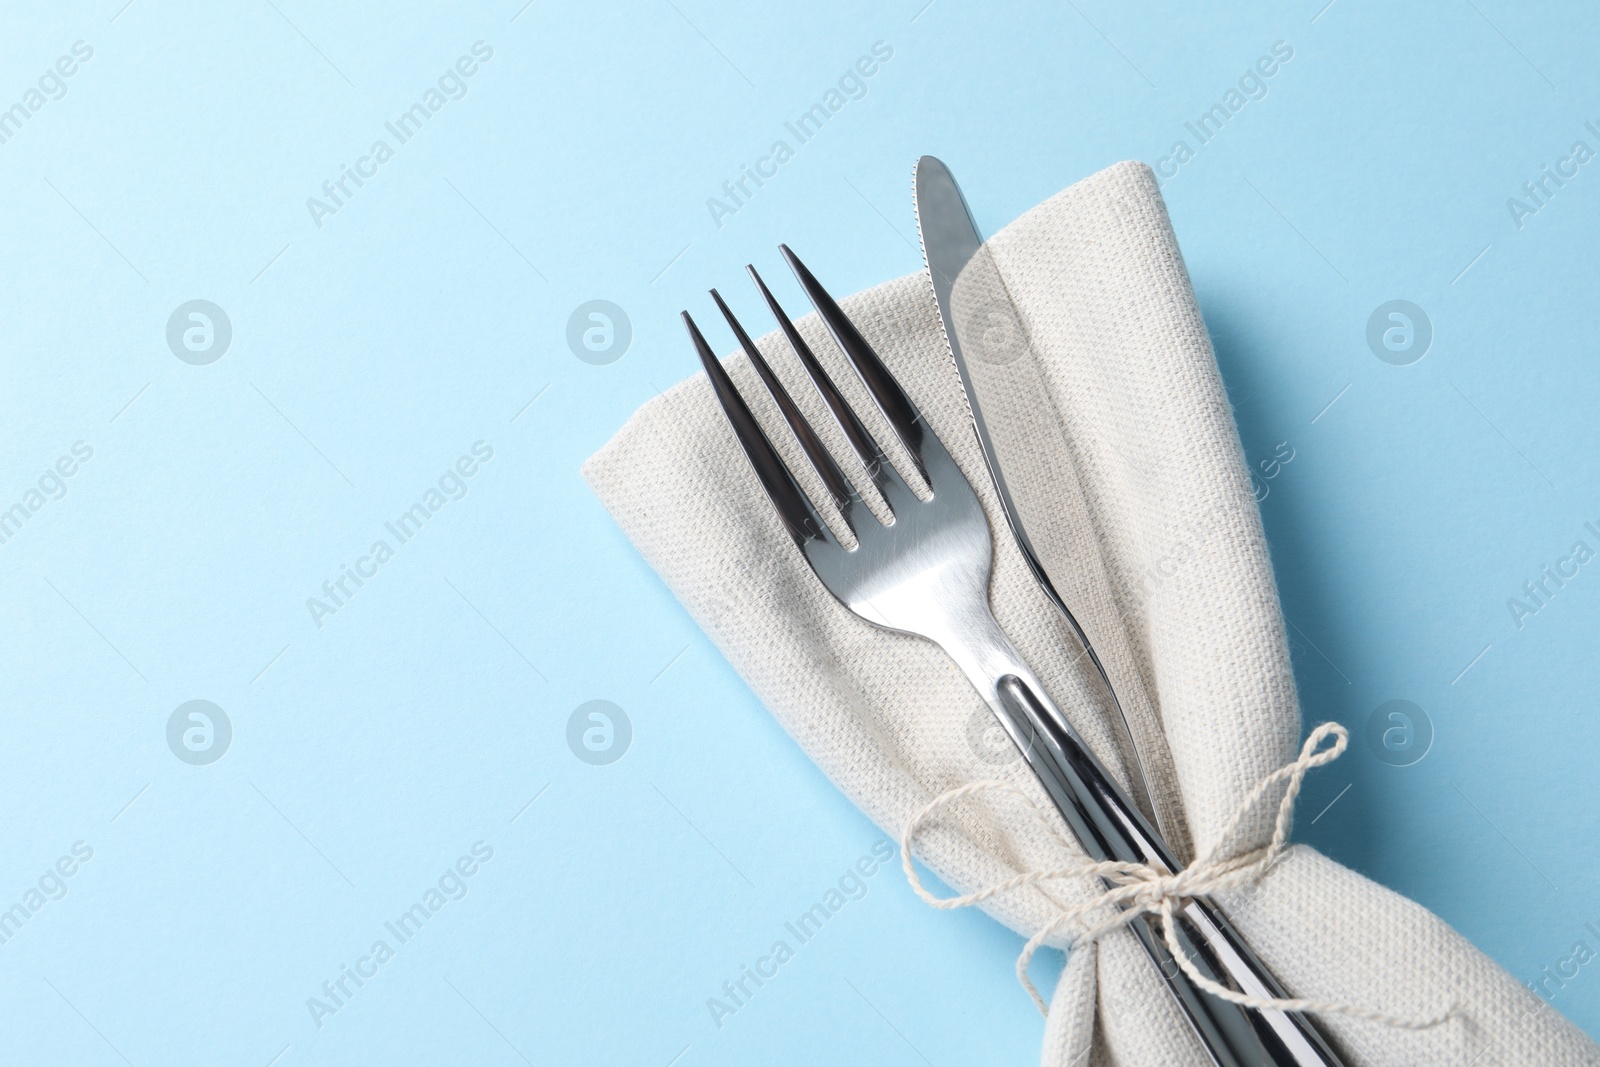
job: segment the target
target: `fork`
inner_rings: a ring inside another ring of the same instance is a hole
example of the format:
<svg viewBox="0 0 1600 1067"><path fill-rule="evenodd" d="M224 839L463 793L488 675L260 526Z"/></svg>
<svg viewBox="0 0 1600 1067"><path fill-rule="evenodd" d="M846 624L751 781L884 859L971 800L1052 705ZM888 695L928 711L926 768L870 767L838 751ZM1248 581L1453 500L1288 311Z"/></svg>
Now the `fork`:
<svg viewBox="0 0 1600 1067"><path fill-rule="evenodd" d="M746 270L859 464L854 476L842 469L717 290L711 296L855 542L842 542L792 473L687 311L682 313L685 326L736 438L790 537L825 588L847 608L874 625L933 641L953 659L990 707L1091 859L1143 863L1172 873L1180 868L1167 846L1074 729L996 621L988 604L993 550L988 520L971 485L924 417L850 319L786 244L779 250L828 331L899 443L930 496L919 496L848 402L753 266ZM1147 918L1130 924L1218 1067L1337 1067L1340 1061L1303 1014L1244 1008L1210 995L1189 981ZM1202 974L1240 993L1280 999L1288 996L1211 902L1194 898L1181 907L1175 926L1181 948ZM873 484L889 514L885 522L872 513L855 485L863 474Z"/></svg>

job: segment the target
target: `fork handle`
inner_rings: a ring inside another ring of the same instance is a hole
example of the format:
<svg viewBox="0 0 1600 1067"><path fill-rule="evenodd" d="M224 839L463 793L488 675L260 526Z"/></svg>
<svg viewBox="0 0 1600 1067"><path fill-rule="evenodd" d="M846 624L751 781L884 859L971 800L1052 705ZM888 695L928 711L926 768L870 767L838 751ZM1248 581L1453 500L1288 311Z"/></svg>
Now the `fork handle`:
<svg viewBox="0 0 1600 1067"><path fill-rule="evenodd" d="M959 641L942 642L987 701L1091 859L1136 862L1175 871L1180 868L1165 843L1068 722L992 617L978 627L969 618ZM1149 917L1131 925L1218 1067L1341 1067L1341 1062L1310 1020L1300 1013L1245 1008L1205 993L1175 963ZM1288 994L1214 904L1195 898L1174 917L1176 939L1198 971L1223 986L1252 996L1285 998Z"/></svg>

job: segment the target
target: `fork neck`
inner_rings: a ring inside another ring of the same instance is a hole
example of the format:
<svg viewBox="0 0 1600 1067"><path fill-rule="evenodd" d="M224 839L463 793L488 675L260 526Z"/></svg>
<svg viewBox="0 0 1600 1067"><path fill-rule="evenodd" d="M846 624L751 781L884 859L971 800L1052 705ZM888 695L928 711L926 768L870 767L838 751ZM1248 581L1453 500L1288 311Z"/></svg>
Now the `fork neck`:
<svg viewBox="0 0 1600 1067"><path fill-rule="evenodd" d="M1179 867L1160 837L1070 723L987 609L946 628L950 631L934 638L955 661L985 700L1093 859L1134 861L1175 870Z"/></svg>
<svg viewBox="0 0 1600 1067"><path fill-rule="evenodd" d="M1091 859L1142 863L1171 872L1180 869L1168 847L1077 734L985 607L980 618L968 618L941 642L987 701ZM1134 930L1154 958L1217 1065L1232 1067L1279 1065L1336 1067L1340 1060L1304 1016L1274 1011L1250 1012L1201 992L1175 967L1147 925ZM1287 997L1281 986L1228 925L1225 917L1203 900L1192 900L1185 906L1178 936L1192 962L1213 979L1254 996Z"/></svg>

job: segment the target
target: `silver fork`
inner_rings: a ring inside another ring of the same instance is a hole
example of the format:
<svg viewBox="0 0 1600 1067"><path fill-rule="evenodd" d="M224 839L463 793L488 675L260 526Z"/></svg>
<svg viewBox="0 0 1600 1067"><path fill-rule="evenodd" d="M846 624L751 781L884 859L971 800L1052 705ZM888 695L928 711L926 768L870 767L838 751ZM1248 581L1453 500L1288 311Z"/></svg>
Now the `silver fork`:
<svg viewBox="0 0 1600 1067"><path fill-rule="evenodd" d="M836 536L776 450L687 311L682 314L686 328L736 437L790 536L823 585L852 612L879 626L934 641L954 660L993 711L1091 858L1146 863L1173 872L1180 868L1163 841L1069 723L996 621L988 604L993 545L982 505L950 454L866 340L786 244L779 249L831 335L902 446L932 497L920 498L850 406L752 265L746 268L806 373L891 514L884 523L869 511L849 474L837 463L719 293L710 293L857 543L849 547ZM1178 968L1150 922L1131 924L1216 1064L1225 1067L1337 1065L1340 1061L1302 1015L1242 1008L1203 992ZM1201 974L1250 996L1284 998L1284 991L1211 903L1194 899L1179 912L1178 940Z"/></svg>

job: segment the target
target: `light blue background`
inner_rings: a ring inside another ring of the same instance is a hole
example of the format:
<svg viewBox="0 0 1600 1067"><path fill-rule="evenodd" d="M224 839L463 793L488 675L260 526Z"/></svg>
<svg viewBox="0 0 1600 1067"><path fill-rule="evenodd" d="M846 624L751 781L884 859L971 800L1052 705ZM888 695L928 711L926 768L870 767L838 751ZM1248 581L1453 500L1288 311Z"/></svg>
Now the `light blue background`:
<svg viewBox="0 0 1600 1067"><path fill-rule="evenodd" d="M5 624L0 907L9 906L80 839L95 854L0 950L0 1037L8 1063L174 1064L1031 1062L1042 1026L1010 974L1018 940L979 915L932 913L889 867L719 1030L704 1005L881 837L782 734L613 527L577 470L640 403L695 369L675 315L790 240L840 294L918 269L908 178L919 153L943 156L991 230L1078 178L1126 157L1154 162L1278 40L1295 56L1164 189L1253 463L1288 441L1295 459L1261 487L1307 718L1351 724L1358 743L1307 787L1299 836L1439 913L1525 982L1564 958L1600 917L1594 723L1600 570L1589 566L1519 630L1506 603L1600 519L1594 325L1600 164L1590 164L1518 229L1505 202L1600 120L1596 11L1576 2L1123 4L817 3L777 7L704 0L477 2L445 15L370 3L103 1L8 6L0 39L0 106L10 106L79 39L94 57L0 149L0 508L12 505L80 439L94 456L0 551ZM319 630L304 605L478 440L495 454L441 513ZM480 39L494 58L320 230L305 204ZM305 1005L478 840L495 857L320 1030ZM879 40L894 57L751 201L716 227L705 204ZM1391 698L1423 707L1437 736L1421 763L1390 767L1364 744L1368 716ZM1420 363L1392 367L1366 347L1368 314L1395 297L1424 307L1436 336ZM635 736L619 763L591 767L567 749L567 716L596 697L625 708ZM167 717L191 698L224 707L235 735L219 763L191 767L167 749ZM235 335L219 362L192 367L167 348L168 315L196 297L224 307ZM634 340L619 362L595 367L567 349L568 314L595 297L625 308ZM1600 1033L1600 972L1591 967L1554 994L1556 1007Z"/></svg>

